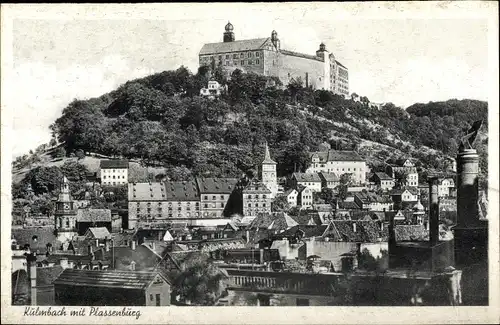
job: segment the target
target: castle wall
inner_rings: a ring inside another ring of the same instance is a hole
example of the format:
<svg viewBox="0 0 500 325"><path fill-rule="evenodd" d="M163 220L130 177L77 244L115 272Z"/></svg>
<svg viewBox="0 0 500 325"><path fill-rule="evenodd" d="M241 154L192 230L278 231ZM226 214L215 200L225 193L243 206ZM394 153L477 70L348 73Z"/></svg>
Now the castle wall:
<svg viewBox="0 0 500 325"><path fill-rule="evenodd" d="M301 77L302 81L306 84L306 74L307 72L308 85L315 89L320 89L323 87L324 77L324 63L320 61L310 59L296 56L279 54L278 59L279 71L278 76L284 84L288 84L291 79Z"/></svg>

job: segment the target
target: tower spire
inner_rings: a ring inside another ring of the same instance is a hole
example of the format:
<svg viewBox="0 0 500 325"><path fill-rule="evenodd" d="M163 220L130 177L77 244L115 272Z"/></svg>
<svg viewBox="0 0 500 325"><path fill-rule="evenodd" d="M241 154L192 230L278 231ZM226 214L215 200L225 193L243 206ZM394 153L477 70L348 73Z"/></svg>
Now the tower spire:
<svg viewBox="0 0 500 325"><path fill-rule="evenodd" d="M270 154L270 153L267 141L265 141L265 155L263 163L274 164L276 164L276 162L271 159Z"/></svg>

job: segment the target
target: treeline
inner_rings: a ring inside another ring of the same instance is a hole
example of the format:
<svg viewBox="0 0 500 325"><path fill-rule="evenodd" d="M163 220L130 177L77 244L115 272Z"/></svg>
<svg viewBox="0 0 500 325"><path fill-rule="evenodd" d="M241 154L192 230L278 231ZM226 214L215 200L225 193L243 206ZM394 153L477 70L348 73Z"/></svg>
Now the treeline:
<svg viewBox="0 0 500 325"><path fill-rule="evenodd" d="M414 149L424 145L454 157L464 128L478 118L487 122L487 103L478 101L454 100L440 103L418 104L404 110L389 103L379 110L369 108L369 99L357 102L329 92L305 87L300 79L294 80L286 87L281 87L279 80L235 70L228 81L220 70L215 69L213 75L219 82L227 84L228 91L214 101L199 96L200 88L205 87L210 77L208 69L202 68L195 74L182 67L174 71L168 71L127 82L116 90L100 97L87 100L73 100L51 127L54 135L65 147L67 154L81 150L128 158L138 158L147 163L163 164L172 178L182 175L225 176L237 177L255 167L262 158L264 140L269 143L272 156L278 163L279 176L306 169L308 164L307 151L317 150L320 143L329 140L333 148L353 149L361 139L372 140L401 150L411 156L418 155ZM332 134L341 135L345 143L330 141ZM422 162L432 167L435 158ZM349 127L338 125L344 123Z"/></svg>

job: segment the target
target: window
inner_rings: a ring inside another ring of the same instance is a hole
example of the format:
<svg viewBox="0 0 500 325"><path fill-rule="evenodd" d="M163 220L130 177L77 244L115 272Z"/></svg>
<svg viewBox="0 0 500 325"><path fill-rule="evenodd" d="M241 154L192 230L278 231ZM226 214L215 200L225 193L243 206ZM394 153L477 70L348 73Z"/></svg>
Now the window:
<svg viewBox="0 0 500 325"><path fill-rule="evenodd" d="M230 55L228 54L226 54L226 59L229 59L230 57Z"/></svg>
<svg viewBox="0 0 500 325"><path fill-rule="evenodd" d="M204 208L208 208L208 204L204 204Z"/></svg>
<svg viewBox="0 0 500 325"><path fill-rule="evenodd" d="M244 53L240 53L240 58L243 58L244 57ZM242 60L242 62L243 62L243 61Z"/></svg>
<svg viewBox="0 0 500 325"><path fill-rule="evenodd" d="M238 54L233 54L233 59L237 59L238 58Z"/></svg>
<svg viewBox="0 0 500 325"><path fill-rule="evenodd" d="M208 196L204 196L204 200L208 200Z"/></svg>
<svg viewBox="0 0 500 325"><path fill-rule="evenodd" d="M256 59L256 63L255 61L256 65L257 65L261 64L260 63L259 59Z"/></svg>
<svg viewBox="0 0 500 325"><path fill-rule="evenodd" d="M224 208L224 203L222 203L220 204L221 208Z"/></svg>
<svg viewBox="0 0 500 325"><path fill-rule="evenodd" d="M153 301L153 294L150 294L150 301Z"/></svg>
<svg viewBox="0 0 500 325"><path fill-rule="evenodd" d="M255 55L256 57L260 57L260 52L256 52Z"/></svg>
<svg viewBox="0 0 500 325"><path fill-rule="evenodd" d="M251 203L250 204L249 202L248 207L251 208Z"/></svg>
<svg viewBox="0 0 500 325"><path fill-rule="evenodd" d="M244 65L245 63L245 61L243 60L241 60L241 65Z"/></svg>
<svg viewBox="0 0 500 325"><path fill-rule="evenodd" d="M248 65L252 65L253 63L253 61L249 59L248 61Z"/></svg>
<svg viewBox="0 0 500 325"><path fill-rule="evenodd" d="M221 195L220 198L222 200L226 199L225 198L224 195Z"/></svg>
<svg viewBox="0 0 500 325"><path fill-rule="evenodd" d="M248 58L251 58L252 56L252 52L248 52Z"/></svg>
<svg viewBox="0 0 500 325"><path fill-rule="evenodd" d="M229 64L230 66L229 61L226 60L225 63L226 66L229 66Z"/></svg>
<svg viewBox="0 0 500 325"><path fill-rule="evenodd" d="M212 197L212 200L216 200L216 196L214 194Z"/></svg>
<svg viewBox="0 0 500 325"><path fill-rule="evenodd" d="M156 306L160 306L161 304L161 299L160 301L161 297L160 299L161 295L160 294L156 294Z"/></svg>

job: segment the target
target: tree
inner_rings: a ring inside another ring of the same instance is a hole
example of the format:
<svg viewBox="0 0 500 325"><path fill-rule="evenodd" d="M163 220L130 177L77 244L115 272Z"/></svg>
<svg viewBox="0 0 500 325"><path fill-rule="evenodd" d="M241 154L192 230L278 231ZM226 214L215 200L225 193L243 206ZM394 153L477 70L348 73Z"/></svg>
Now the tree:
<svg viewBox="0 0 500 325"><path fill-rule="evenodd" d="M287 87L287 88L291 95L292 99L294 103L297 103L297 97L299 93L299 92L303 87L303 82L301 77L296 77L298 78L292 78L289 83Z"/></svg>
<svg viewBox="0 0 500 325"><path fill-rule="evenodd" d="M57 149L56 153L56 157L61 158L65 157L66 155L66 150L62 147L61 147Z"/></svg>
<svg viewBox="0 0 500 325"><path fill-rule="evenodd" d="M339 182L340 183L338 187L338 195L343 201L347 197L348 191L348 185L349 187L352 183L352 174L347 173L342 175L341 176Z"/></svg>
<svg viewBox="0 0 500 325"><path fill-rule="evenodd" d="M407 180L409 173L406 169L403 169L399 170L394 173L396 181L399 187L403 187L407 184Z"/></svg>
<svg viewBox="0 0 500 325"><path fill-rule="evenodd" d="M198 261L183 270L175 280L173 286L173 292L175 296L180 296L180 301L193 304L194 305L213 306L221 296L225 293L226 285L226 278L217 266L210 262L202 261Z"/></svg>
<svg viewBox="0 0 500 325"><path fill-rule="evenodd" d="M271 205L272 211L288 211L290 207L286 196L278 196L272 203Z"/></svg>
<svg viewBox="0 0 500 325"><path fill-rule="evenodd" d="M83 150L82 149L78 149L75 154L79 161L80 160L82 159L85 158L85 154Z"/></svg>

